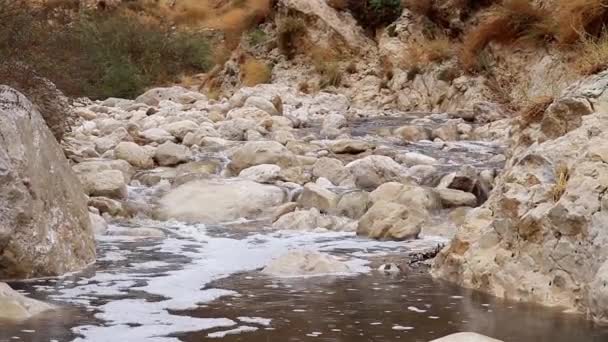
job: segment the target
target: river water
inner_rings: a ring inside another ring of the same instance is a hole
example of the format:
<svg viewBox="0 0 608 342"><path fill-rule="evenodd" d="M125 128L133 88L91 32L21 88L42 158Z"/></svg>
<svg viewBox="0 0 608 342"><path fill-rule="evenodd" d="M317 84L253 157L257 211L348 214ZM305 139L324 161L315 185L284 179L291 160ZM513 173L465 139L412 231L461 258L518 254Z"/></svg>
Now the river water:
<svg viewBox="0 0 608 342"><path fill-rule="evenodd" d="M423 265L394 275L374 270L376 264L392 258L426 250L444 242L443 238L429 236L409 243L381 242L358 238L354 234L324 231L304 232L236 232L228 235L224 228L156 222L139 222L141 226L162 228L169 236L165 239L148 239L120 236L106 236L99 242L99 260L92 270L63 278L10 284L28 295L55 303L62 308L18 325L0 324L0 341L195 341L217 339L224 341L425 341L458 331L475 331L508 341L608 341L608 330L595 326L579 316L539 307L507 302L432 280ZM354 273L304 278L270 278L258 272L269 260L297 247L327 252L344 259Z"/></svg>
<svg viewBox="0 0 608 342"><path fill-rule="evenodd" d="M268 222L237 222L220 226L191 225L140 219L124 221L111 226L109 234L98 238L98 262L84 272L53 279L9 283L12 287L32 297L56 304L60 308L20 324L0 323L0 341L129 341L193 341L210 340L260 342L317 341L347 342L370 341L426 341L458 331L474 331L510 342L535 342L608 341L608 329L596 326L579 316L541 307L508 302L432 280L425 264L410 268L408 261L418 253L431 251L445 243L456 227L444 224L446 213L438 212L433 219L437 226L424 231L421 239L407 242L381 242L357 237L354 232L310 231L278 231L267 228ZM467 165L479 169L500 169L504 160L495 158L504 149L496 143L468 141L444 143L430 141L406 144L389 134L391 130L416 118L387 118L350 122L350 136L376 143L375 154L395 155L410 152L419 152L437 159L439 176ZM330 253L348 264L353 273L304 278L270 278L258 272L271 260L293 249L305 249ZM129 199L145 204L154 203L158 195L154 188L132 186ZM133 227L158 228L166 234L165 238L126 237L124 232ZM225 164L226 158L222 149L200 150L197 160L215 160ZM377 271L377 266L385 262L399 262L405 270L397 274ZM318 135L319 126L298 130L298 135ZM438 177L424 185L434 186Z"/></svg>

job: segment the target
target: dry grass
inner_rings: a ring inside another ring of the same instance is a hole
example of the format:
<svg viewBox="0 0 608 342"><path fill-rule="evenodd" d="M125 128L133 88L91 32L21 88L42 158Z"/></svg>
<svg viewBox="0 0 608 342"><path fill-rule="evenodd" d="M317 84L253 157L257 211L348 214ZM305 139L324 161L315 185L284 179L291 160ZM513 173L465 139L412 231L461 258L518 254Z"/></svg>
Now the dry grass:
<svg viewBox="0 0 608 342"><path fill-rule="evenodd" d="M311 59L316 71L322 76L319 85L321 89L331 86L337 87L341 85L344 71L340 67L339 54L334 50L316 47L311 50Z"/></svg>
<svg viewBox="0 0 608 342"><path fill-rule="evenodd" d="M557 36L560 43L567 44L571 44L577 42L580 37L588 35L597 37L601 34L608 20L608 0L559 0L556 9L555 17L557 22Z"/></svg>
<svg viewBox="0 0 608 342"><path fill-rule="evenodd" d="M551 15L545 10L537 7L528 0L506 0L501 4L495 6L488 11L479 25L472 30L466 35L464 40L460 58L463 67L469 71L478 69L478 57L480 52L491 42L495 42L501 44L511 44L519 42L536 42L543 41L552 34L552 26L547 19Z"/></svg>
<svg viewBox="0 0 608 342"><path fill-rule="evenodd" d="M554 172L556 181L552 189L552 195L554 202L558 202L566 191L567 186L570 176L570 171L567 165L561 164L557 166Z"/></svg>
<svg viewBox="0 0 608 342"><path fill-rule="evenodd" d="M251 87L260 84L268 83L271 81L272 73L270 66L263 62L254 58L248 57L245 61L241 66L241 80L243 85Z"/></svg>
<svg viewBox="0 0 608 342"><path fill-rule="evenodd" d="M520 128L526 128L531 124L536 122L540 122L544 116L544 114L548 107L553 103L554 99L552 96L544 96L533 99L529 102L520 113L519 118Z"/></svg>
<svg viewBox="0 0 608 342"><path fill-rule="evenodd" d="M277 20L277 27L278 45L280 50L286 57L291 58L294 56L297 51L298 43L301 37L305 35L307 31L305 22L300 18L292 16L285 16Z"/></svg>
<svg viewBox="0 0 608 342"><path fill-rule="evenodd" d="M587 35L582 37L579 52L573 62L573 65L576 72L582 75L591 75L602 71L608 68L608 32L606 32L597 39L595 39Z"/></svg>
<svg viewBox="0 0 608 342"><path fill-rule="evenodd" d="M442 37L436 39L420 41L410 45L404 57L404 65L408 70L417 69L422 69L423 67L433 63L439 63L454 56L454 43L450 42L446 37Z"/></svg>

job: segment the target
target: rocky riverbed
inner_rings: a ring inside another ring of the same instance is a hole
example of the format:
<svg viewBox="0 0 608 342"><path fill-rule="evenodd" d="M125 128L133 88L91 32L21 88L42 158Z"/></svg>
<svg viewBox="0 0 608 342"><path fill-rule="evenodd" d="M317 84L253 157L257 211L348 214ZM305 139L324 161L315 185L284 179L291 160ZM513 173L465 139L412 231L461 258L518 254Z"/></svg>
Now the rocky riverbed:
<svg viewBox="0 0 608 342"><path fill-rule="evenodd" d="M428 268L433 263L437 276L458 266L462 269L445 277L464 285L509 298L468 279L475 270L462 261L462 253L476 253L468 246L478 243L482 252L492 240L467 236L466 249L458 244L468 226L488 221L481 216L501 190L494 187L505 180L502 168L518 165L513 159L513 139L521 136L509 118L489 123L464 113L416 113L366 110L355 106L343 95L328 93L309 95L280 84L243 88L230 98L217 101L180 87L152 89L135 100L80 101L73 106L77 122L60 144L68 159L44 157L51 175L59 169L75 178L71 185L76 191L59 198L75 205L60 208L72 217L88 216L97 244L97 262L80 271L93 252L78 260L79 248L71 256L48 260L55 267L28 270L17 263L4 263L4 273L49 278L10 285L37 299L53 303L29 320L14 317L2 324L2 340L114 340L117 336L130 341L197 340L203 338L223 338L227 340L396 340L426 341L459 331L471 330L507 341L601 341L608 337L607 331L584 320L579 305L565 305L572 313L503 301L430 279ZM36 204L45 182L28 180L39 169L20 172L13 156L47 155L59 149L37 113L20 94L7 90L4 110L8 117L0 126L6 137L13 127L25 127L36 134L5 140L15 187ZM558 133L567 99L576 95L567 94L546 117L544 137ZM67 235L48 225L48 246L58 233L66 251L93 235L84 223L81 236ZM56 222L67 215L56 209L31 213L39 220ZM27 250L39 253L29 239L14 239ZM18 207L29 213L27 200ZM67 270L77 271L67 276L56 277ZM13 191L0 198L8 201ZM447 244L436 261L434 256ZM20 215L7 217L18 222Z"/></svg>

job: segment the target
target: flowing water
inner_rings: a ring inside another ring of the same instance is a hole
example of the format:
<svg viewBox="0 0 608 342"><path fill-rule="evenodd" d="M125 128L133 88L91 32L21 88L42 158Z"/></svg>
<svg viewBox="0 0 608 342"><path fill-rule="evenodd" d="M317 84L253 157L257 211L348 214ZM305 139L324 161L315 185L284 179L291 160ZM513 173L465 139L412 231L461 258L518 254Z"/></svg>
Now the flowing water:
<svg viewBox="0 0 608 342"><path fill-rule="evenodd" d="M354 233L322 230L303 232L269 230L265 222L237 222L220 226L188 225L177 222L160 222L139 219L112 225L109 235L100 237L98 243L98 262L87 271L59 278L11 283L14 288L32 297L57 304L59 309L19 324L0 323L0 341L192 341L211 340L261 342L279 341L426 341L458 331L474 331L507 341L544 341L559 342L582 341L608 341L608 329L596 326L579 316L535 306L508 302L432 280L424 263L412 268L406 265L420 253L434 250L446 242L449 233L436 236L427 231L419 240L404 242L380 242L357 237ZM464 164L479 168L500 168L501 164L492 158L503 149L497 144L481 142L456 142L448 144L428 142L406 144L383 136L378 130L403 124L403 119L362 120L352 124L351 135L379 144L377 151L420 152L440 160L439 171L446 173ZM349 264L352 273L303 278L270 278L259 272L270 260L294 249L306 249L329 253ZM124 236L120 233L131 227L161 228L167 236L161 239ZM154 200L155 188L131 187L129 195L143 202ZM404 264L402 273L386 273L375 270L379 264L389 261ZM199 159L225 160L221 150L201 151ZM312 127L300 133L315 133L319 127ZM442 214L438 212L436 220L442 220Z"/></svg>

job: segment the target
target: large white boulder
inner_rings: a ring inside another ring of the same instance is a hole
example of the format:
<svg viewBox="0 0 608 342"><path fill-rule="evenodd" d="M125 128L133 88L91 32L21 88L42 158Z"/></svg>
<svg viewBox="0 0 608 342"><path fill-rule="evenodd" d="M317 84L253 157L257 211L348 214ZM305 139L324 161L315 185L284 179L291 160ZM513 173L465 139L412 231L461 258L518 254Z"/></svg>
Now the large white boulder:
<svg viewBox="0 0 608 342"><path fill-rule="evenodd" d="M6 86L0 86L0 269L0 278L27 278L60 275L64 273L81 269L95 261L95 244L88 213L87 202L80 182L69 166L63 152L37 110L23 95Z"/></svg>
<svg viewBox="0 0 608 342"><path fill-rule="evenodd" d="M235 180L231 181L221 180L199 180L186 183L172 190L160 199L159 217L170 219L171 218L187 222L208 223L218 223L236 220L240 218L257 218L267 214L267 210L283 203L287 197L282 189L276 186L260 184L249 180Z"/></svg>
<svg viewBox="0 0 608 342"><path fill-rule="evenodd" d="M346 169L351 173L357 186L365 190L373 190L384 183L394 181L399 181L405 172L402 166L389 157L373 155L360 159L356 160L346 165Z"/></svg>
<svg viewBox="0 0 608 342"><path fill-rule="evenodd" d="M144 148L140 146L133 142L121 142L116 147L114 151L114 158L124 160L133 166L140 169L146 169L154 167L154 161L150 153Z"/></svg>

